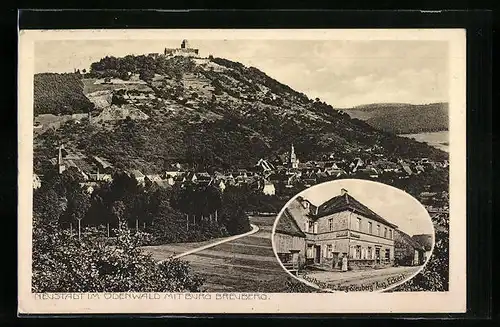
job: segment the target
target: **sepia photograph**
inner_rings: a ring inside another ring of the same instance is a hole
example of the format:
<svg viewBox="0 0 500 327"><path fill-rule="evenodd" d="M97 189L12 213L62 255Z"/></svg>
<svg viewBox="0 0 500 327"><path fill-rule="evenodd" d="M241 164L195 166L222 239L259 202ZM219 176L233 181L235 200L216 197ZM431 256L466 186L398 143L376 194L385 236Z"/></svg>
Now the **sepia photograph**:
<svg viewBox="0 0 500 327"><path fill-rule="evenodd" d="M364 180L344 179L325 183L308 188L288 203L277 220L273 232L273 244L274 250L283 267L299 279L318 288L333 291L379 291L394 287L410 279L417 274L431 257L434 241L434 228L430 217L424 206L405 192L384 184Z"/></svg>
<svg viewBox="0 0 500 327"><path fill-rule="evenodd" d="M336 31L222 30L21 31L20 58L20 127L24 160L20 160L20 236L20 286L34 307L81 296L92 310L127 310L124 305L98 306L104 299L146 300L153 294L169 302L176 293L184 300L173 311L196 309L186 298L206 299L208 311L230 310L231 300L247 297L263 303L241 304L248 309L273 312L293 300L279 301L279 296L337 294L354 291L392 294L412 292L448 294L452 287L450 229L452 183L462 183L460 133L465 133L465 103L449 95L460 80L461 34L431 31ZM456 208L455 225L465 227L465 213ZM466 255L456 247L458 261L461 266ZM166 310L158 305L143 310ZM455 166L456 178L449 174Z"/></svg>

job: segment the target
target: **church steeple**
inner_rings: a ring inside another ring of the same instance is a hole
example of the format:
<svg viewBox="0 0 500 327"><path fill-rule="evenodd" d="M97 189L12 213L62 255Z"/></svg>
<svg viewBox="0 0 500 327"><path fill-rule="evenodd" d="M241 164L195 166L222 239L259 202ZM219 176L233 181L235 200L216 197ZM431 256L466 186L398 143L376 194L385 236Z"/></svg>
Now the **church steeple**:
<svg viewBox="0 0 500 327"><path fill-rule="evenodd" d="M59 174L62 174L65 169L65 166L63 161L63 157L62 153L63 145L61 144L58 149L58 170Z"/></svg>
<svg viewBox="0 0 500 327"><path fill-rule="evenodd" d="M296 168L298 168L298 161L295 152L293 144L291 146L290 161L291 167L295 169Z"/></svg>

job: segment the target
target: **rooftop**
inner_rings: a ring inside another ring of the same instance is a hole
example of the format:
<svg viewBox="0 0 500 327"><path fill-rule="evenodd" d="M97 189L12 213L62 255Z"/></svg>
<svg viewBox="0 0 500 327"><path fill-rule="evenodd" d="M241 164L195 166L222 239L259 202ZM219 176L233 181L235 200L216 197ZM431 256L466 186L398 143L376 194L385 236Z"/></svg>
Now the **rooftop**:
<svg viewBox="0 0 500 327"><path fill-rule="evenodd" d="M318 207L316 212L311 216L317 219L327 215L346 210L351 210L360 214L366 217L390 226L397 229L397 225L391 223L361 203L346 192L343 195L336 196L325 202Z"/></svg>
<svg viewBox="0 0 500 327"><path fill-rule="evenodd" d="M278 221L275 231L278 233L284 234L292 236L303 237L305 237L305 235L299 227L296 221L287 207L285 210Z"/></svg>

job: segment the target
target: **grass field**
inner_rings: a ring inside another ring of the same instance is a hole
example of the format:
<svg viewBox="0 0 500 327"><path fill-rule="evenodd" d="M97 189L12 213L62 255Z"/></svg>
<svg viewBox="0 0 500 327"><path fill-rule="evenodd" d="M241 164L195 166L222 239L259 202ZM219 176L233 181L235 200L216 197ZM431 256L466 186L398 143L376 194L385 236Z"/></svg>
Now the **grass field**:
<svg viewBox="0 0 500 327"><path fill-rule="evenodd" d="M293 280L280 266L273 252L271 241L271 232L275 217L251 217L249 221L259 227L259 231L254 234L244 237L183 257L182 259L189 261L194 272L202 276L205 280L203 290L210 292L290 292L286 280ZM212 240L207 242L191 243L184 243L156 246L145 248L158 260L165 259L174 254L178 254L216 241Z"/></svg>

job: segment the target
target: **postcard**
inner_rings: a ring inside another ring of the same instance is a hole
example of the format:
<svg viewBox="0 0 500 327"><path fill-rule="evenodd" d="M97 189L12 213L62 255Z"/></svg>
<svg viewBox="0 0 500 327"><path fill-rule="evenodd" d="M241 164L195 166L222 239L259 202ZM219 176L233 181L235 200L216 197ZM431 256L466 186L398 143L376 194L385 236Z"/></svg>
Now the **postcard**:
<svg viewBox="0 0 500 327"><path fill-rule="evenodd" d="M466 32L460 29L188 30L20 30L19 45L18 125L19 129L18 314L88 314L92 313L195 314L240 313L458 313L466 311Z"/></svg>

